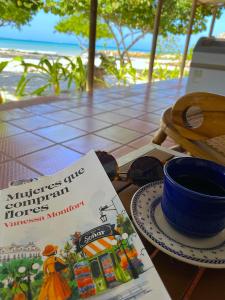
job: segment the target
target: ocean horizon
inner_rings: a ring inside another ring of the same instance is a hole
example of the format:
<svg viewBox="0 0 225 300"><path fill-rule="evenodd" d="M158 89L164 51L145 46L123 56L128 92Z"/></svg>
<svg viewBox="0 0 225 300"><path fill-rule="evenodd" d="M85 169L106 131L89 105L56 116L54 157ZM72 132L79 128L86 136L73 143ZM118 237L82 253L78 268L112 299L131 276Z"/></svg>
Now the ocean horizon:
<svg viewBox="0 0 225 300"><path fill-rule="evenodd" d="M6 51L9 50L15 50L30 53L30 54L35 53L51 55L78 56L86 52L83 48L82 50L79 45L75 43L70 43L47 41L38 41L36 40L22 39L6 38L0 36L0 50ZM170 50L159 46L156 52L159 54L171 54L182 53L183 51L185 39L184 38L179 41L177 48ZM96 47L96 51L106 50L113 51L117 50L117 48L112 46L101 46L97 44ZM145 49L134 46L128 52L150 53L150 49ZM195 47L194 46L198 39L195 36L195 39L191 41L189 48ZM151 44L149 41L149 48Z"/></svg>
<svg viewBox="0 0 225 300"><path fill-rule="evenodd" d="M55 54L58 55L66 55L70 56L74 55L76 56L80 55L85 52L84 50L79 47L79 45L71 43L67 43L51 42L44 41L28 40L18 39L6 38L0 37L0 49L3 50L15 50L22 51L30 53L45 53L51 55ZM117 48L115 47L108 47L110 46L105 47L96 45L96 49L97 51L104 50L117 50ZM131 52L139 52L148 53L149 51L141 49L136 48L132 48Z"/></svg>

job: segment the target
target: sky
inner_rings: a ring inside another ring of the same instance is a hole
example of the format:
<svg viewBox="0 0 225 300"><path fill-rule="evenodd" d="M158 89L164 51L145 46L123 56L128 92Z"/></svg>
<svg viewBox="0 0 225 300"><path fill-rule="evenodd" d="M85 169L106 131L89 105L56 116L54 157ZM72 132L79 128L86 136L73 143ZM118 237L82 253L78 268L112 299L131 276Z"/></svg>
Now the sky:
<svg viewBox="0 0 225 300"><path fill-rule="evenodd" d="M76 43L76 40L74 36L55 32L54 25L59 21L59 17L51 14L47 14L42 11L40 11L32 20L29 25L23 26L21 30L8 26L0 28L0 37L4 38L8 38L26 40L46 41L50 42L65 43ZM225 31L225 14L224 12L220 19L215 21L214 34L216 36L220 33ZM150 35L148 35L136 44L136 48L138 49L147 51L150 47L151 40ZM208 34L211 19L209 17L206 31L196 35L193 35L191 41L191 45L195 44L199 37L203 36ZM107 46L111 47L114 45L112 41L107 41ZM182 44L184 43L185 37L181 36L179 39ZM104 41L98 41L96 45L103 45Z"/></svg>

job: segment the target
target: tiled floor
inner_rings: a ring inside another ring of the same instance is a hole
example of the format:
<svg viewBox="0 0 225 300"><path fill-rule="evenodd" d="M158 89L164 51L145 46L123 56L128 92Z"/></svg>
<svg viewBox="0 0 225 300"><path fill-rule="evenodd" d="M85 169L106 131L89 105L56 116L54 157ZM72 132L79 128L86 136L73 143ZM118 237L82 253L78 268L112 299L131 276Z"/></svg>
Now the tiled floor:
<svg viewBox="0 0 225 300"><path fill-rule="evenodd" d="M6 188L8 181L18 179L54 173L70 164L91 149L99 149L109 151L117 158L151 142L152 137L158 128L162 112L184 93L185 80L181 86L176 80L153 83L149 94L147 94L147 85L136 85L126 88L115 88L95 91L91 99L84 93L73 96L39 98L32 100L10 103L0 106L0 176L5 179L0 180L0 188ZM173 141L168 139L163 145L169 147L173 145Z"/></svg>
<svg viewBox="0 0 225 300"><path fill-rule="evenodd" d="M84 136L79 138L74 139L65 143L63 143L63 145L80 153L84 154L91 150L92 149L96 150L103 149L107 151L111 151L123 145L107 139L93 134L88 134Z"/></svg>

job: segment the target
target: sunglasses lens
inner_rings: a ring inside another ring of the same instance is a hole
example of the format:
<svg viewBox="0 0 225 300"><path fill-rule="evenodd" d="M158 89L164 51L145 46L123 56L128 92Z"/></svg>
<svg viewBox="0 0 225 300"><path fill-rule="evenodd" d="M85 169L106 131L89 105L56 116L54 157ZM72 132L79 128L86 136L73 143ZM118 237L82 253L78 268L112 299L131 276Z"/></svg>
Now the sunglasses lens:
<svg viewBox="0 0 225 300"><path fill-rule="evenodd" d="M97 151L95 152L103 167L108 176L111 181L114 180L118 173L118 165L116 159L111 155L104 151Z"/></svg>
<svg viewBox="0 0 225 300"><path fill-rule="evenodd" d="M133 162L128 172L128 178L135 184L139 186L142 186L150 182L151 182L163 179L163 165L157 158L145 156L137 159Z"/></svg>

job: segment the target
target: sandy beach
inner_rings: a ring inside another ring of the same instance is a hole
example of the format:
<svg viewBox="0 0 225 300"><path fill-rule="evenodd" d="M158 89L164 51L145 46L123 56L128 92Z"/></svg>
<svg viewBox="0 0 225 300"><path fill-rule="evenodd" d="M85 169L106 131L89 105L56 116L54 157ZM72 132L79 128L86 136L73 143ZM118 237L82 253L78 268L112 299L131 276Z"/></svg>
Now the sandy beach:
<svg viewBox="0 0 225 300"><path fill-rule="evenodd" d="M1 92L6 100L9 101L17 100L15 93L17 84L23 72L23 68L18 61L13 61L14 58L19 56L23 57L25 61L30 63L37 64L41 58L41 57L46 56L51 60L55 60L59 57L63 65L67 65L68 62L62 56L55 53L51 53L28 51L14 50L4 49L0 49L0 62L5 61L11 61L6 67L0 74L0 82ZM144 53L134 52L131 57L132 66L139 72L149 68L149 54ZM161 55L160 57L156 57L155 64L157 69L157 65L163 68L167 68L169 70L173 70L179 66L179 60L173 55ZM36 78L31 80L27 86L27 91L32 91L36 89L45 83L45 80L42 78ZM116 57L117 57L116 51L102 51L96 53L95 64L97 67L101 64L100 55L102 53ZM104 79L108 86L117 84L116 80L111 76L105 76ZM87 52L80 55L84 64L87 64L88 56ZM65 82L61 82L62 92L67 90L67 85ZM148 80L137 80L136 83L143 83ZM29 77L33 76L36 74L30 71ZM53 92L49 89L45 94L50 94ZM74 87L73 87L70 92L74 92ZM119 59L116 64L119 66ZM128 83L130 79L128 76Z"/></svg>

